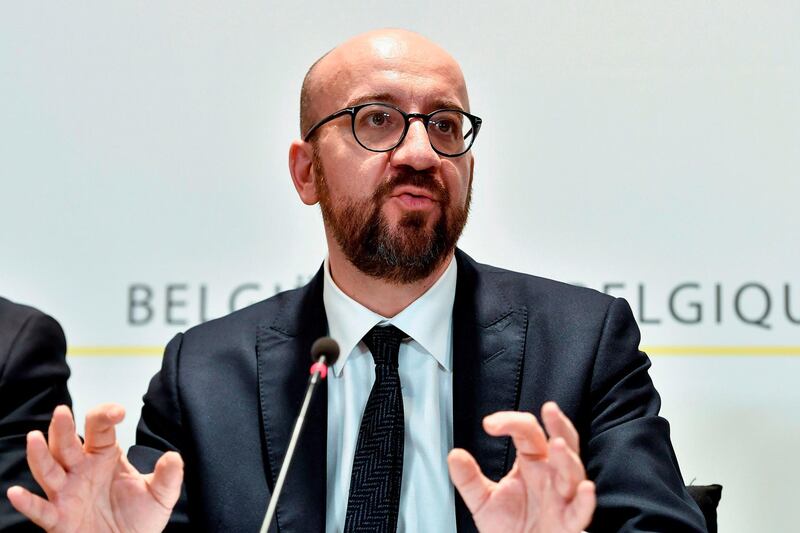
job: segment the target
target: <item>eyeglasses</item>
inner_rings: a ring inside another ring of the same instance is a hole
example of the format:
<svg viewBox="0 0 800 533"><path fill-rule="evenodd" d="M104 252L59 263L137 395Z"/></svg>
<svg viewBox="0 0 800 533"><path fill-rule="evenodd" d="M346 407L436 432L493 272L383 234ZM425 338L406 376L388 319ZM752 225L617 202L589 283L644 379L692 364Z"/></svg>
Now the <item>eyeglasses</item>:
<svg viewBox="0 0 800 533"><path fill-rule="evenodd" d="M365 149L375 152L384 152L391 151L402 143L409 129L411 118L417 118L421 120L428 133L430 144L434 151L445 157L459 157L470 149L481 127L482 119L458 109L441 109L428 114L416 113L407 113L391 105L383 103L366 103L342 109L324 118L312 126L302 139L307 142L317 129L328 122L345 115L350 116L353 135L358 143Z"/></svg>

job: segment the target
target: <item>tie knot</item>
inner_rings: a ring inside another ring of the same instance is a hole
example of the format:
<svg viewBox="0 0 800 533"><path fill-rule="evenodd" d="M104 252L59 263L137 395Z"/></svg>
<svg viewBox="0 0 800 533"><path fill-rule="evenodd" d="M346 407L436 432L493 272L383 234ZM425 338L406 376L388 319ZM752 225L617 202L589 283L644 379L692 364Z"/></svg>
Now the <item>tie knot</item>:
<svg viewBox="0 0 800 533"><path fill-rule="evenodd" d="M363 340L372 354L376 365L383 365L388 364L396 368L398 364L398 359L399 347L403 340L409 337L403 331L392 325L386 326L375 326L366 334Z"/></svg>

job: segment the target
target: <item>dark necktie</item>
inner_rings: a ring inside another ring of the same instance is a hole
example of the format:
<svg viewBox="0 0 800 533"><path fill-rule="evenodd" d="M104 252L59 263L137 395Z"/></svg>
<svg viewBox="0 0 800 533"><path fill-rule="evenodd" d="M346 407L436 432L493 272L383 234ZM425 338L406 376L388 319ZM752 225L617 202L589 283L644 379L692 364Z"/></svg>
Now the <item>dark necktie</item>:
<svg viewBox="0 0 800 533"><path fill-rule="evenodd" d="M395 532L397 527L403 464L404 436L404 413L398 368L398 355L400 344L407 335L392 325L384 327L373 327L363 340L372 353L376 367L376 378L363 414L354 458L344 532L348 533L363 532Z"/></svg>

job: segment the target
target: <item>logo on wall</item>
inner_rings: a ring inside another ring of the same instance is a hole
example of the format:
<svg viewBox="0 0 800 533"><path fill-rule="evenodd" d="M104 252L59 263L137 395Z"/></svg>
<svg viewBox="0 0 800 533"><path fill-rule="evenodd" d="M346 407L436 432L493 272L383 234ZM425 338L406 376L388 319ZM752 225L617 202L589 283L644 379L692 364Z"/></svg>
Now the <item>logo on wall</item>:
<svg viewBox="0 0 800 533"><path fill-rule="evenodd" d="M630 303L640 327L656 327L667 324L688 326L735 323L763 330L770 330L779 325L800 326L800 288L789 283L775 284L751 281L738 284L706 283L695 281L684 281L668 287L644 283L604 282L590 286L611 295L625 298ZM213 287L204 283L181 282L161 284L136 282L127 286L127 322L130 326L143 327L150 325L189 326L210 320L250 305L289 288L300 287L310 280L311 276L298 275L291 286L274 283L245 282L229 287Z"/></svg>

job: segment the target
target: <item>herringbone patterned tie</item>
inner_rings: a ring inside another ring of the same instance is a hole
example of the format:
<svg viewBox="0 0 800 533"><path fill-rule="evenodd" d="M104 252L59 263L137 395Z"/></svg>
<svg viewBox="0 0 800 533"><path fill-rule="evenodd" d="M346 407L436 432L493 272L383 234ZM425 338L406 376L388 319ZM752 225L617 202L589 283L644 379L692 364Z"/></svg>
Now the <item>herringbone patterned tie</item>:
<svg viewBox="0 0 800 533"><path fill-rule="evenodd" d="M345 533L366 532L394 533L397 527L403 464L404 436L404 413L398 368L398 355L400 344L407 335L392 325L384 327L373 327L363 340L371 351L376 365L376 378L363 414L353 464L345 526Z"/></svg>

